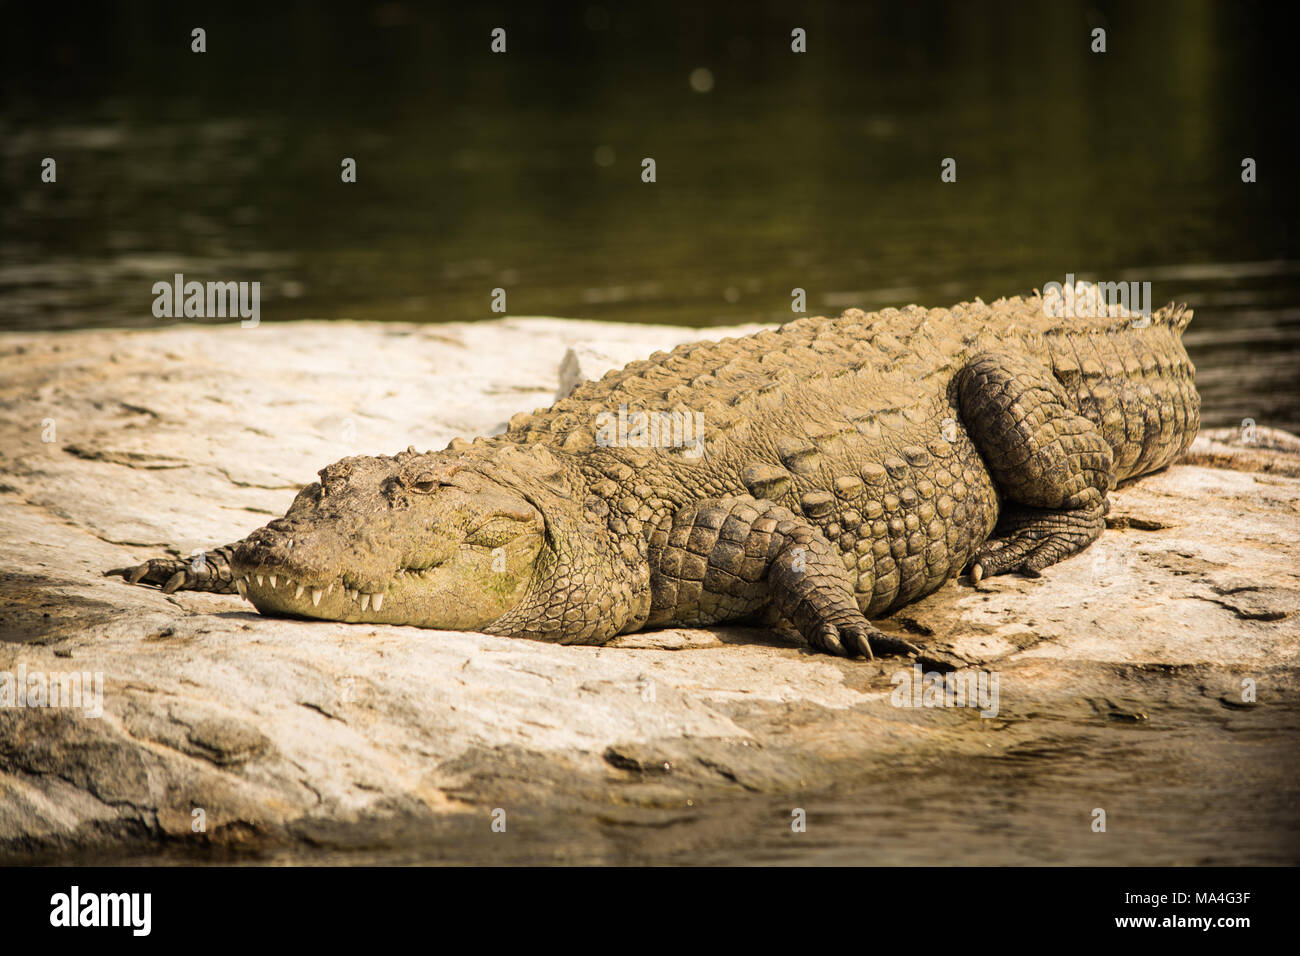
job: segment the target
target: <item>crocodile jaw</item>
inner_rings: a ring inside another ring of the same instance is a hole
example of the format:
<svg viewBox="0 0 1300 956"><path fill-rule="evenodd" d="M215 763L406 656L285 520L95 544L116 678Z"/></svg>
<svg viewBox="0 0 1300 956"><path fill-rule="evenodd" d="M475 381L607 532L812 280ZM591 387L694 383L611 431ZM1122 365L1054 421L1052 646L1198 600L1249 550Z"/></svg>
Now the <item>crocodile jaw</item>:
<svg viewBox="0 0 1300 956"><path fill-rule="evenodd" d="M381 623L456 630L481 630L517 604L525 592L532 574L468 567L440 567L417 570L400 569L382 585L362 584L345 574L328 581L315 577L293 577L293 569L253 572L237 565L236 582L240 592L261 614L358 623ZM516 564L527 564L529 557L525 553Z"/></svg>

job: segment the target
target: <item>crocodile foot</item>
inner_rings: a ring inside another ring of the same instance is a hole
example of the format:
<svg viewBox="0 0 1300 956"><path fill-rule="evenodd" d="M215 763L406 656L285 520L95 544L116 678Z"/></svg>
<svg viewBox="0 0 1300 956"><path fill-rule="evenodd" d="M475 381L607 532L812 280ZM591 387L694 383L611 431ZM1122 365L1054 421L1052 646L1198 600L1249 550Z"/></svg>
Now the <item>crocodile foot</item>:
<svg viewBox="0 0 1300 956"><path fill-rule="evenodd" d="M181 589L216 593L236 593L237 587L229 564L233 546L224 546L207 552L201 552L190 558L176 557L155 558L138 565L107 570L104 576L120 576L130 584L159 587L167 595Z"/></svg>
<svg viewBox="0 0 1300 956"><path fill-rule="evenodd" d="M1106 503L1104 499L1077 510L1053 511L1017 506L1011 507L998 528L1004 533L988 541L977 550L970 565L972 581L976 584L983 578L1017 571L1029 577L1038 577L1041 570L1080 552L1099 536L1105 525Z"/></svg>

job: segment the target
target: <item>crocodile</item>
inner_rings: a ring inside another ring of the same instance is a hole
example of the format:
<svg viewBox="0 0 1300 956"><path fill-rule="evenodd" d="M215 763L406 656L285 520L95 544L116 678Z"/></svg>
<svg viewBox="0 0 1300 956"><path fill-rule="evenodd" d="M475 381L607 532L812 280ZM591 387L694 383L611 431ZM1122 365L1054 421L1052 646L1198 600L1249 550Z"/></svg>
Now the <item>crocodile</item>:
<svg viewBox="0 0 1300 956"><path fill-rule="evenodd" d="M280 519L197 560L167 556L113 571L134 584L244 595L261 614L474 631L561 643L598 645L638 629L748 622L800 639L815 650L848 657L903 654L921 657L924 649L869 622L969 572L971 580L1015 571L1030 576L1083 550L1101 534L1115 483L1166 467L1192 442L1200 420L1193 368L1180 339L1193 312L1173 303L1142 317L1114 307L1095 318L1061 317L1060 301L1034 296L965 302L948 309L908 308L804 318L744 337L685 344L582 384L550 407L514 416L503 434L451 442L443 450L345 458L321 470Z"/></svg>

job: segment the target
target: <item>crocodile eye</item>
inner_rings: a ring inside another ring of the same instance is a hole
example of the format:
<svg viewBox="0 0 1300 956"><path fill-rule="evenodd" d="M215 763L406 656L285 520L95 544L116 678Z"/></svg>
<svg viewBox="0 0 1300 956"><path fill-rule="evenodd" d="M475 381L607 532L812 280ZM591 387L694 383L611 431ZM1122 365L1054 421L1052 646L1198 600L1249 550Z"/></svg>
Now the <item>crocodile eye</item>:
<svg viewBox="0 0 1300 956"><path fill-rule="evenodd" d="M424 472L415 481L411 483L411 490L425 494L430 493L437 489L441 483L431 472Z"/></svg>

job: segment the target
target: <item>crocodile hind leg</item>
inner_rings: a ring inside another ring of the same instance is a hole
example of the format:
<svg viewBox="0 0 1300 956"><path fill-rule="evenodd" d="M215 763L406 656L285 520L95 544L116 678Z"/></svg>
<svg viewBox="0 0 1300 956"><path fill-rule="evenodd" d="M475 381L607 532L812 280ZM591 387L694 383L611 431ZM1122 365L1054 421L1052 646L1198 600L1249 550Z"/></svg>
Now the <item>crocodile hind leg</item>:
<svg viewBox="0 0 1300 956"><path fill-rule="evenodd" d="M151 559L140 565L104 571L105 576L119 575L131 584L153 585L159 587L166 593L182 590L203 591L217 593L236 593L237 587L229 562L240 541L189 557L170 557Z"/></svg>
<svg viewBox="0 0 1300 956"><path fill-rule="evenodd" d="M977 550L970 565L973 579L1015 571L1034 575L1044 568L1080 552L1102 533L1108 508L1107 493L1113 485L1111 449L1093 422L1075 412L1066 393L1047 368L992 352L974 358L962 371L959 384L961 417L995 481L1004 503L993 537Z"/></svg>
<svg viewBox="0 0 1300 956"><path fill-rule="evenodd" d="M675 624L702 625L742 619L766 610L769 618L788 620L812 647L838 656L921 653L915 645L874 628L862 614L840 554L820 532L804 518L770 501L739 496L694 502L676 512L669 527L654 531L648 548L652 601L648 627Z"/></svg>

